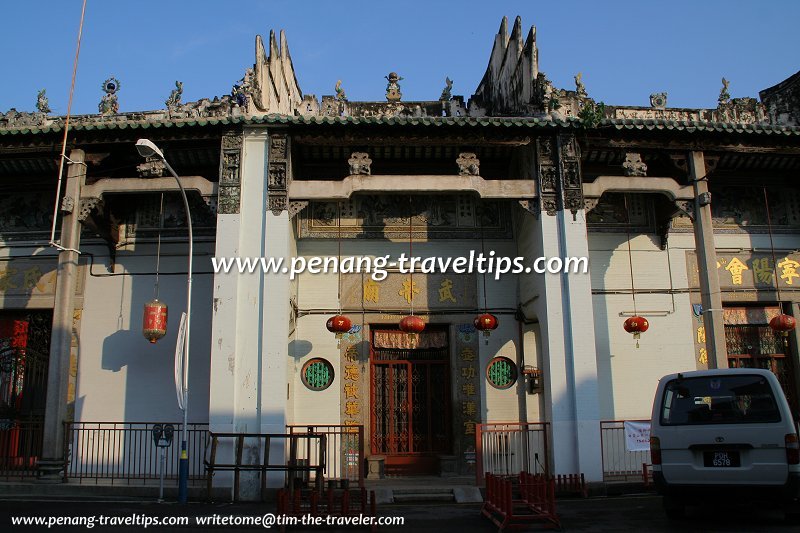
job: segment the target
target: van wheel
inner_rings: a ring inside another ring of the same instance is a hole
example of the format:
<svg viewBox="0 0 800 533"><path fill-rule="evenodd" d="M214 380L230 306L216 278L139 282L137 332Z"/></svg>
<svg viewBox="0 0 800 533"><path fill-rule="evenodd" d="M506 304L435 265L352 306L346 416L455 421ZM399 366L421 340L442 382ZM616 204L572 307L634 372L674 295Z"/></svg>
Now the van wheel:
<svg viewBox="0 0 800 533"><path fill-rule="evenodd" d="M685 518L686 506L684 501L673 496L663 496L662 504L666 515L669 520L679 520Z"/></svg>

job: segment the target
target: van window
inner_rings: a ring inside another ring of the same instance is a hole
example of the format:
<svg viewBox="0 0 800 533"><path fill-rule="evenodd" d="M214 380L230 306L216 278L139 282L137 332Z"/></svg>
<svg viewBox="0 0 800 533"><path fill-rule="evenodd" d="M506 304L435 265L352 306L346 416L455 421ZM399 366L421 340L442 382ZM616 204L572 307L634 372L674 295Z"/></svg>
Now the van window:
<svg viewBox="0 0 800 533"><path fill-rule="evenodd" d="M677 379L669 381L665 388L661 413L661 425L738 424L780 422L781 416L771 386L763 376L753 375L720 375Z"/></svg>

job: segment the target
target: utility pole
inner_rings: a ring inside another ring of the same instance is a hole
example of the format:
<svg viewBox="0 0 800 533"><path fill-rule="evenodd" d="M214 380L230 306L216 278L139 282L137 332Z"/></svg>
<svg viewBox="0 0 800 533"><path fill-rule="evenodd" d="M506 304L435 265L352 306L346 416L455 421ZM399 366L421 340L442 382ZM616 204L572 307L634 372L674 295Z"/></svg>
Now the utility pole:
<svg viewBox="0 0 800 533"><path fill-rule="evenodd" d="M67 161L68 169L61 209L63 213L59 253L47 382L46 401L41 458L38 463L40 474L38 481L45 483L57 483L63 480L62 472L65 467L64 446L64 424L67 412L67 395L71 352L75 293L78 276L80 236L79 216L81 191L85 181L86 173L85 154L83 150L73 148Z"/></svg>
<svg viewBox="0 0 800 533"><path fill-rule="evenodd" d="M708 352L708 368L727 368L728 364L726 347L721 295L718 274L711 208L711 197L708 187L704 154L700 151L692 151L688 157L690 182L693 184L695 200L695 211L694 232L703 310L703 318L706 337L706 348Z"/></svg>

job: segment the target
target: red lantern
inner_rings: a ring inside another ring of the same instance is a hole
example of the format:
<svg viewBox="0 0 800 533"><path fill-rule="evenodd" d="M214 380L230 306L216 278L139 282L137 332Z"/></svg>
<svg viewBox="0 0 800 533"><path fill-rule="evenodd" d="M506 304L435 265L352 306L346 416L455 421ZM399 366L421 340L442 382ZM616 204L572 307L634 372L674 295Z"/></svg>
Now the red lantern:
<svg viewBox="0 0 800 533"><path fill-rule="evenodd" d="M770 328L784 337L788 336L788 332L794 330L796 326L796 320L792 316L785 314L781 314L771 319L769 324Z"/></svg>
<svg viewBox="0 0 800 533"><path fill-rule="evenodd" d="M638 316L633 316L625 320L623 328L629 333L632 333L637 342L636 346L639 347L638 339L640 338L640 334L647 331L649 328L649 322L644 317Z"/></svg>
<svg viewBox="0 0 800 533"><path fill-rule="evenodd" d="M400 329L408 334L412 341L413 346L415 343L416 336L425 329L425 322L419 316L409 315L400 320L399 325Z"/></svg>
<svg viewBox="0 0 800 533"><path fill-rule="evenodd" d="M482 331L485 337L490 336L491 332L497 328L499 324L498 319L493 315L489 313L485 313L476 317L473 322L474 326L477 330Z"/></svg>
<svg viewBox="0 0 800 533"><path fill-rule="evenodd" d="M327 320L326 327L329 331L336 334L336 338L339 339L352 328L352 322L348 317L341 315L335 315Z"/></svg>
<svg viewBox="0 0 800 533"><path fill-rule="evenodd" d="M143 335L153 344L166 335L168 309L166 304L156 299L154 299L144 304L143 325Z"/></svg>

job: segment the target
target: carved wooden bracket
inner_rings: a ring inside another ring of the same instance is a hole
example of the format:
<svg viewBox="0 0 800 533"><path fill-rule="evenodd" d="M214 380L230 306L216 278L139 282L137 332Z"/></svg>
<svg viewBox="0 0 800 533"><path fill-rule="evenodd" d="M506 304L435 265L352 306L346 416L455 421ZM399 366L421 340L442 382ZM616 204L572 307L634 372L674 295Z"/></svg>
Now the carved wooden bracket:
<svg viewBox="0 0 800 533"><path fill-rule="evenodd" d="M350 171L350 175L371 175L371 165L372 161L368 154L364 152L353 152L348 160Z"/></svg>
<svg viewBox="0 0 800 533"><path fill-rule="evenodd" d="M459 175L466 176L479 176L480 172L479 168L481 163L475 153L469 152L461 152L456 160L459 170Z"/></svg>
<svg viewBox="0 0 800 533"><path fill-rule="evenodd" d="M519 200L519 205L526 211L533 216L538 219L539 215L539 206L535 200Z"/></svg>
<svg viewBox="0 0 800 533"><path fill-rule="evenodd" d="M299 213L309 205L309 201L290 201L288 209L289 213L289 217L292 218Z"/></svg>
<svg viewBox="0 0 800 533"><path fill-rule="evenodd" d="M628 152L622 166L623 166L625 176L634 177L643 177L647 175L647 166L642 159L640 153Z"/></svg>
<svg viewBox="0 0 800 533"><path fill-rule="evenodd" d="M80 204L77 216L82 225L89 229L104 240L109 251L112 272L115 263L116 251L116 247L119 242L119 222L108 209L103 199L99 197L85 197L80 199Z"/></svg>
<svg viewBox="0 0 800 533"><path fill-rule="evenodd" d="M676 200L675 204L679 211L680 211L687 216L694 222L695 218L695 200Z"/></svg>
<svg viewBox="0 0 800 533"><path fill-rule="evenodd" d="M598 204L600 200L599 196L595 198L590 198L584 197L584 208L586 212L587 213L594 209Z"/></svg>
<svg viewBox="0 0 800 533"><path fill-rule="evenodd" d="M681 171L688 174L688 162L686 154L674 153L670 153L669 157L674 166Z"/></svg>
<svg viewBox="0 0 800 533"><path fill-rule="evenodd" d="M136 167L139 176L145 178L158 177L162 177L166 175L166 164L159 158L154 157L150 158L147 158L145 162L141 163Z"/></svg>

